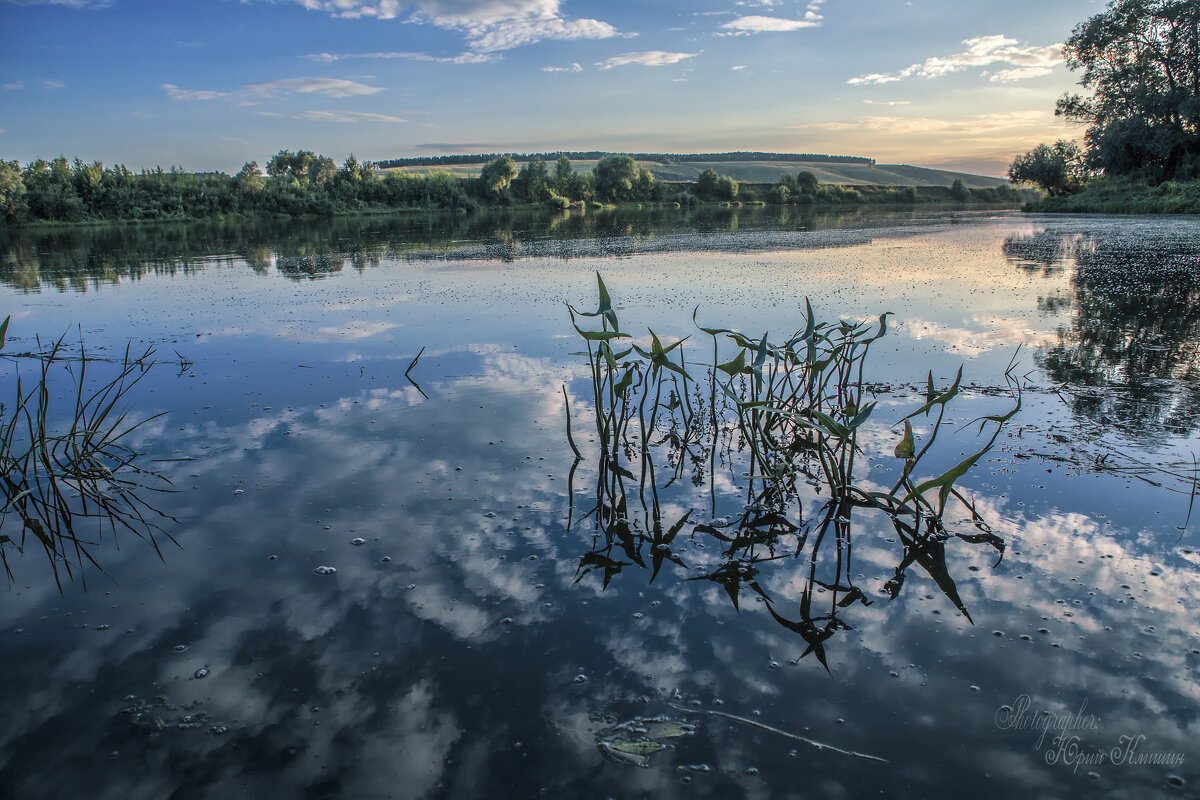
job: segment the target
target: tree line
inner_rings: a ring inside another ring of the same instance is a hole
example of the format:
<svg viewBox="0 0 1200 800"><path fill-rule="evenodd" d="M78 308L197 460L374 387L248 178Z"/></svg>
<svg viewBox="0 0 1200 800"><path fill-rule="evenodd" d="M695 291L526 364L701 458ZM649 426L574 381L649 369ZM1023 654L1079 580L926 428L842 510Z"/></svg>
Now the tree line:
<svg viewBox="0 0 1200 800"><path fill-rule="evenodd" d="M772 153L753 151L736 151L721 153L675 154L661 153L632 153L628 155L637 161L665 164L674 164L691 162L712 163L751 161L780 162L839 163L875 165L876 159L864 157L820 154ZM506 155L516 162L533 160L554 161L564 156L571 160L588 161L598 161L612 154L602 151L558 151L550 153L528 154L507 153L415 157L388 159L376 162L379 167L385 169L416 166L446 166L476 164L483 164Z"/></svg>
<svg viewBox="0 0 1200 800"><path fill-rule="evenodd" d="M1079 83L1088 94L1067 94L1057 101L1056 116L1086 126L1082 145L1063 140L1052 145L1042 144L1015 159L1008 170L1011 181L1035 183L1052 196L1059 197L1080 193L1095 176L1140 182L1154 186L1171 181L1200 180L1200 3L1195 0L1113 0L1106 9L1076 26L1064 46L1063 56L1069 69L1082 72Z"/></svg>
<svg viewBox="0 0 1200 800"><path fill-rule="evenodd" d="M248 214L317 215L400 210L471 210L485 206L535 204L557 209L627 202L690 205L706 202L765 202L786 204L882 202L903 203L939 201L1014 201L1017 194L1007 189L966 189L959 180L946 197L945 191L910 187L876 188L866 192L837 185L821 185L811 171L783 175L777 183L747 187L709 167L690 183L661 182L630 155L603 156L590 171L577 171L565 153L552 162L533 157L519 168L511 155L498 156L484 163L478 177L458 177L442 170L420 175L397 171L380 172L376 165L348 157L340 166L329 157L305 150L280 150L261 170L257 162L248 162L233 176L218 172L192 173L176 168L133 171L122 165L106 167L100 162L37 159L25 165L0 159L0 220L12 223L35 221L144 220L215 218Z"/></svg>

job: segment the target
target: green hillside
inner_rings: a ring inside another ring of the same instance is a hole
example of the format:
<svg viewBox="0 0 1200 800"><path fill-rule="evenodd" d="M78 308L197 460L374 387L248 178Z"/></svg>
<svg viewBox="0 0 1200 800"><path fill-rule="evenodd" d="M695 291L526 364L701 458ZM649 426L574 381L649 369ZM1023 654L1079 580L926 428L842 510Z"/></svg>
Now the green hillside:
<svg viewBox="0 0 1200 800"><path fill-rule="evenodd" d="M956 179L961 179L967 188L984 188L1007 184L1005 179L898 164L877 164L792 161L681 161L669 163L639 160L637 165L649 169L659 181L677 182L694 180L706 169L712 169L720 174L729 176L740 182L775 183L784 173L812 172L822 184L892 186L951 186ZM475 163L456 164L451 162L435 166L421 165L396 167L392 169L415 174L425 174L439 170L461 177L477 177L482 165ZM590 171L596 166L597 160L574 160L571 164L576 171ZM517 157L518 167L526 163Z"/></svg>

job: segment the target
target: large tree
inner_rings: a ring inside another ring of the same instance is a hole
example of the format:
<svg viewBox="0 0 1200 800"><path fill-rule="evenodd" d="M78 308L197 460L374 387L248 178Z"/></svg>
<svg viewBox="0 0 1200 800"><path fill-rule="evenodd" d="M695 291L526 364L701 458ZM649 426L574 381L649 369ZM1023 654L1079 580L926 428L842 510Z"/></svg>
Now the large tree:
<svg viewBox="0 0 1200 800"><path fill-rule="evenodd" d="M1066 95L1058 101L1057 114L1089 126L1086 134L1088 166L1113 174L1129 174L1153 180L1200 177L1200 3L1196 0L1113 0L1105 11L1076 26L1063 51L1069 68L1082 71L1080 83L1091 95Z"/></svg>

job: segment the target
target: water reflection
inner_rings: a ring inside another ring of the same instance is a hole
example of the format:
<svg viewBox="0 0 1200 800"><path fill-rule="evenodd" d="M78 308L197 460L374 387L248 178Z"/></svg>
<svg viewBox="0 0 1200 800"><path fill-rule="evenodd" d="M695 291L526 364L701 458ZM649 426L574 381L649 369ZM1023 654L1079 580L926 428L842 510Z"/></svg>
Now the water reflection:
<svg viewBox="0 0 1200 800"><path fill-rule="evenodd" d="M1109 429L1116 428L1136 437L1159 431L1190 436L1200 424L1200 240L1165 230L1134 235L1111 226L1097 225L1096 229L1083 232L1046 228L1029 235L1009 235L1002 246L1008 261L1023 269L1070 270L1070 325L1059 328L1055 341L1040 348L1036 359L1051 381L1067 386L1064 392L1075 415ZM1039 303L1044 311L1054 315L1068 310L1064 300L1051 297Z"/></svg>
<svg viewBox="0 0 1200 800"><path fill-rule="evenodd" d="M952 386L937 390L929 373L925 404L903 417L903 432L891 454L904 468L890 491L865 483L855 464L870 457L859 443L877 403L871 397L867 359L870 346L886 334L886 313L875 324L819 321L808 304L805 325L781 343L753 339L727 329L699 329L712 338L713 360L706 377L696 381L683 355L683 339L666 345L652 332L646 349L622 331L609 292L598 274L599 306L595 312L570 311L576 329L588 347L592 403L583 416L592 418L600 443L595 465L595 505L582 516L593 520L592 548L580 559L576 581L599 571L603 590L629 565L649 569L651 585L666 563L723 588L736 611L743 589L752 592L778 624L800 636L808 646L798 659L811 654L828 670L825 642L839 631L851 629L848 608L873 604L867 594L886 593L891 601L899 597L910 567L919 565L968 622L972 620L948 570L945 545L952 539L991 546L1002 556L1005 547L955 485L990 450L1021 405L1020 387L1010 373L1005 375L1014 402L1011 409L979 419L983 448L939 475L917 479L944 422L948 404L960 394L961 368ZM853 552L855 511L860 528L865 514L891 526L902 553L887 583L873 590L860 587ZM775 601L763 572L770 566L774 578L799 588L799 606L792 612ZM978 532L962 533L946 522L951 498ZM735 488L744 480L744 503L718 518L737 496L724 490L718 503L716 485ZM577 458L569 477L573 481L582 456L567 425L568 440ZM579 328L580 319L599 318L600 330ZM710 521L697 523L691 516L707 504ZM737 353L722 364L717 356L723 344ZM669 469L662 482L656 475L655 458ZM926 423L920 437L914 435L913 422Z"/></svg>
<svg viewBox="0 0 1200 800"><path fill-rule="evenodd" d="M84 292L89 286L155 276L188 275L241 259L258 273L276 269L288 277L303 279L336 273L348 265L356 271L379 266L383 258L515 260L526 257L571 258L687 248L746 250L785 246L850 246L870 241L874 229L900 227L927 219L928 213L748 206L730 207L611 209L581 213L498 209L476 214L414 213L404 215L281 220L254 218L244 220L54 228L6 229L0 237L0 283L27 292L43 287ZM733 233L743 234L734 241L720 238Z"/></svg>

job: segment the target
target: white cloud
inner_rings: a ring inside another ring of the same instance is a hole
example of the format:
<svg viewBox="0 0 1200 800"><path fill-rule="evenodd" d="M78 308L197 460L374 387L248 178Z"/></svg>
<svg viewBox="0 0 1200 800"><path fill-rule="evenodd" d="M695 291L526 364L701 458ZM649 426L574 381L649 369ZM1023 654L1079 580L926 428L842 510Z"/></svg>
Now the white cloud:
<svg viewBox="0 0 1200 800"><path fill-rule="evenodd" d="M912 101L905 100L887 101L878 101L866 99L862 101L864 104L875 105L894 106L903 105L909 105Z"/></svg>
<svg viewBox="0 0 1200 800"><path fill-rule="evenodd" d="M283 117L294 119L311 121L341 123L371 122L404 123L405 119L393 116L366 112L336 111L303 111L298 113L285 114L270 112L257 112L260 116Z"/></svg>
<svg viewBox="0 0 1200 800"><path fill-rule="evenodd" d="M545 72L564 72L577 73L582 71L582 66L578 63L573 63L566 67L549 66L543 67L540 69Z"/></svg>
<svg viewBox="0 0 1200 800"><path fill-rule="evenodd" d="M989 77L989 82L1012 82L1046 75L1051 73L1052 69L1047 66L1028 66L998 71Z"/></svg>
<svg viewBox="0 0 1200 800"><path fill-rule="evenodd" d="M613 57L597 63L598 67L604 71L614 67L632 64L639 64L645 66L660 66L674 64L699 55L699 53L686 53L655 51L628 53Z"/></svg>
<svg viewBox="0 0 1200 800"><path fill-rule="evenodd" d="M24 90L24 84L18 81L18 82L3 83L2 88L8 90Z"/></svg>
<svg viewBox="0 0 1200 800"><path fill-rule="evenodd" d="M60 81L55 80L43 79L42 82L44 88L48 90L54 90L66 88L66 84Z"/></svg>
<svg viewBox="0 0 1200 800"><path fill-rule="evenodd" d="M463 64L482 63L490 63L497 60L497 56L490 54L465 52L457 56L447 57L442 57L420 52L396 51L387 52L349 53L336 54L326 53L307 54L304 58L323 63L330 63L343 60L359 59L406 60L425 62Z"/></svg>
<svg viewBox="0 0 1200 800"><path fill-rule="evenodd" d="M165 83L160 85L165 91L171 100L207 100L214 99L226 96L225 92L205 90L189 90L181 89L173 84Z"/></svg>
<svg viewBox="0 0 1200 800"><path fill-rule="evenodd" d="M738 71L745 70L747 65L735 65L730 67L730 71Z"/></svg>
<svg viewBox="0 0 1200 800"><path fill-rule="evenodd" d="M1017 41L1002 35L989 35L964 40L967 50L958 54L942 57L932 57L894 73L874 73L857 76L846 81L851 85L871 85L898 81L909 77L934 78L973 67L980 67L995 64L1009 64L1016 68L1000 71L991 76L990 80L998 82L1009 82L1049 74L1051 68L1061 62L1061 44L1036 47L1027 45L1019 46Z"/></svg>
<svg viewBox="0 0 1200 800"><path fill-rule="evenodd" d="M739 17L719 26L723 29L754 33L763 32L779 32L792 31L819 26L821 17L810 12L803 20L788 19L766 16L747 16Z"/></svg>
<svg viewBox="0 0 1200 800"><path fill-rule="evenodd" d="M343 79L323 78L294 78L274 81L246 84L245 88L255 95L271 95L281 92L318 93L333 98L338 98L374 94L385 90L380 87L375 87Z"/></svg>
<svg viewBox="0 0 1200 800"><path fill-rule="evenodd" d="M474 53L493 53L548 40L606 39L620 35L616 28L609 24L595 19L566 19L558 13L562 0L418 0L403 7L412 10L405 22L426 23L461 32ZM357 18L395 19L401 15L402 7L398 0L292 0L309 9L324 11L339 17Z"/></svg>
<svg viewBox="0 0 1200 800"><path fill-rule="evenodd" d="M8 0L18 5L48 5L63 6L71 8L84 9L99 9L106 8L112 5L112 0Z"/></svg>
<svg viewBox="0 0 1200 800"><path fill-rule="evenodd" d="M511 49L545 40L607 39L618 35L617 29L611 25L594 19L565 20L560 18L521 20L508 21L471 31L468 35L470 45L476 52L487 53Z"/></svg>

